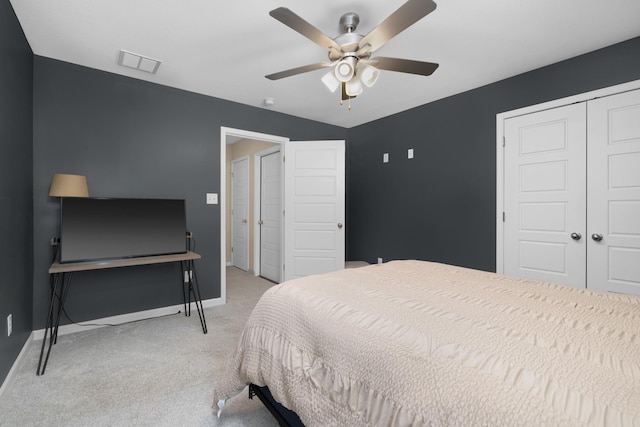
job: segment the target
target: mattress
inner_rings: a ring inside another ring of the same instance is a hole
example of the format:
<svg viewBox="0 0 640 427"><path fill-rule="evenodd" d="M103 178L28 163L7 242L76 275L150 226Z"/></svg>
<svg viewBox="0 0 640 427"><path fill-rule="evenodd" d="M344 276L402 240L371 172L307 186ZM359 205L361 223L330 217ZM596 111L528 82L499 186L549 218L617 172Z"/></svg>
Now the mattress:
<svg viewBox="0 0 640 427"><path fill-rule="evenodd" d="M220 378L216 381L214 402L221 404L251 383L268 388L278 402L297 413L306 426L532 425L589 425L640 426L640 297L592 291L430 262L409 260L352 269L285 282L268 290L256 305Z"/></svg>

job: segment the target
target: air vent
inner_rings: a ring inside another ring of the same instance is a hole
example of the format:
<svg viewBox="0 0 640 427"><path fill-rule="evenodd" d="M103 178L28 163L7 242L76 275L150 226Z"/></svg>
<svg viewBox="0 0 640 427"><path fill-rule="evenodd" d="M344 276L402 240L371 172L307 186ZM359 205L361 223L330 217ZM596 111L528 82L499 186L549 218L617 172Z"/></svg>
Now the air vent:
<svg viewBox="0 0 640 427"><path fill-rule="evenodd" d="M155 75L162 61L145 56L124 50L121 50L120 52L118 64L125 67L135 69Z"/></svg>

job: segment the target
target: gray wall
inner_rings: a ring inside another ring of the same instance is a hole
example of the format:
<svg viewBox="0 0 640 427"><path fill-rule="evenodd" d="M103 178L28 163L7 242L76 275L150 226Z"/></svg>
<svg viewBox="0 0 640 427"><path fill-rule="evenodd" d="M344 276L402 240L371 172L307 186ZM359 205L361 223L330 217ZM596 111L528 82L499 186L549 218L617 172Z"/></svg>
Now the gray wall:
<svg viewBox="0 0 640 427"><path fill-rule="evenodd" d="M348 130L348 259L375 262L379 256L386 260L412 258L442 262L495 272L496 162L496 114L506 111L634 80L640 78L640 37L619 44L425 105ZM407 148L415 148L415 159L407 160ZM390 163L384 165L381 160L384 152L390 153Z"/></svg>
<svg viewBox="0 0 640 427"><path fill-rule="evenodd" d="M101 197L186 198L188 227L194 234L197 244L196 251L204 257L196 265L203 299L220 297L220 205L205 205L205 192L220 192L220 127L224 126L284 136L294 139L346 139L346 129L281 114L36 56L34 62L34 119L33 194L35 218L34 223L34 329L43 329L49 297L47 270L51 261L50 239L58 234L59 200L48 196L51 177L55 172L87 175L90 195ZM169 264L75 273L65 308L72 320L81 321L182 303L178 265Z"/></svg>
<svg viewBox="0 0 640 427"><path fill-rule="evenodd" d="M32 203L32 102L33 56L9 1L0 1L0 235L4 241L0 248L0 331L0 384L2 383L32 330ZM6 319L9 314L13 314L13 335L7 338Z"/></svg>

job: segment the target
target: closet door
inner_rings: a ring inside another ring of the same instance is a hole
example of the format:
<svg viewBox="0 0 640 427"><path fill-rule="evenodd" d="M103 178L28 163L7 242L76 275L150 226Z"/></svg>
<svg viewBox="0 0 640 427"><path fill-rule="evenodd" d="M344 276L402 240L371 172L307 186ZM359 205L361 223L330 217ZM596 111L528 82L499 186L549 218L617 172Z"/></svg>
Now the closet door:
<svg viewBox="0 0 640 427"><path fill-rule="evenodd" d="M504 173L504 273L508 275L567 284L581 288L585 288L586 197L585 193L586 173L586 107L583 103L565 106L512 118L505 120Z"/></svg>
<svg viewBox="0 0 640 427"><path fill-rule="evenodd" d="M638 90L588 101L588 211L587 262L588 288L635 294L640 295L640 90Z"/></svg>

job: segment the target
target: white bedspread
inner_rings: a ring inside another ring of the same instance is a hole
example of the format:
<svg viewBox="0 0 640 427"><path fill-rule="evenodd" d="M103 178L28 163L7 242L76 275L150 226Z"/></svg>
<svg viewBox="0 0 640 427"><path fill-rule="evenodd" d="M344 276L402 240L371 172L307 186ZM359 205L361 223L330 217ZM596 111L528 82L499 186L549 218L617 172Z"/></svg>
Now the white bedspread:
<svg viewBox="0 0 640 427"><path fill-rule="evenodd" d="M640 297L596 292L422 261L396 261L286 282L267 291L253 311L225 372L215 386L215 402L235 395L250 383L268 386L276 400L297 413L306 426L402 426L419 425L500 426L587 425L640 426Z"/></svg>

